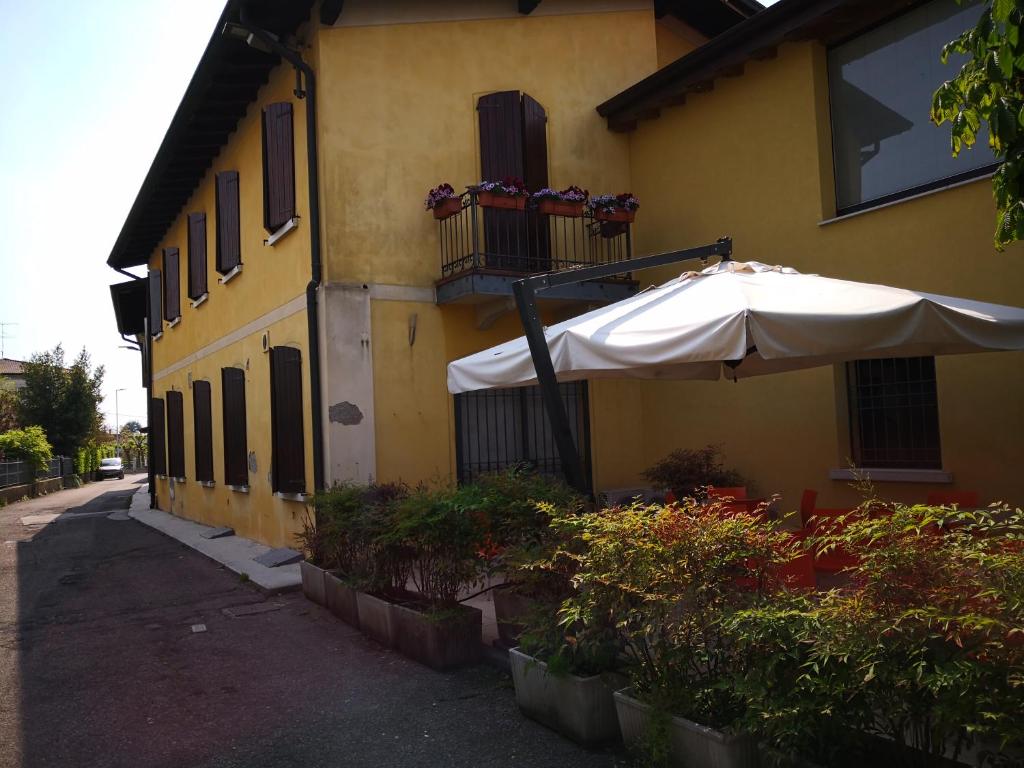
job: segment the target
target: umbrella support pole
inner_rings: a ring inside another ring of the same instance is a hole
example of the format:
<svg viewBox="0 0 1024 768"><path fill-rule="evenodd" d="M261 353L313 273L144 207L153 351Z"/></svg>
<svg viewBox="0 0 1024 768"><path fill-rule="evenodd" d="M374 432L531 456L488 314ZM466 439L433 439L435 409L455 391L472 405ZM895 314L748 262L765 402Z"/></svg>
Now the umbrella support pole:
<svg viewBox="0 0 1024 768"><path fill-rule="evenodd" d="M724 260L731 259L732 247L731 238L721 238L716 243L695 248L581 268L536 275L516 281L512 286L522 325L532 357L543 404L548 418L565 477L570 486L588 494L590 484L584 473L582 462L573 438L568 415L560 394L557 380L536 301L537 293L550 288L604 278L640 270L664 266L692 259L704 260L717 254Z"/></svg>

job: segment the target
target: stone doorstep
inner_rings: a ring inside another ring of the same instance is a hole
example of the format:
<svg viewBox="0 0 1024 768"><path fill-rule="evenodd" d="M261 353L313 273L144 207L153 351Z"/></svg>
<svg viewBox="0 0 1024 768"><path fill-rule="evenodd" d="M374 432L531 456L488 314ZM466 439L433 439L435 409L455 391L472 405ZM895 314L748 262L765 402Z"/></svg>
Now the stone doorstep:
<svg viewBox="0 0 1024 768"><path fill-rule="evenodd" d="M214 539L204 535L216 529L159 510L149 509L148 487L142 486L133 497L129 514L135 520L177 540L239 575L243 575L262 591L269 595L301 589L301 577L298 563L294 562L270 568L255 559L274 551L269 547L236 535L223 535Z"/></svg>

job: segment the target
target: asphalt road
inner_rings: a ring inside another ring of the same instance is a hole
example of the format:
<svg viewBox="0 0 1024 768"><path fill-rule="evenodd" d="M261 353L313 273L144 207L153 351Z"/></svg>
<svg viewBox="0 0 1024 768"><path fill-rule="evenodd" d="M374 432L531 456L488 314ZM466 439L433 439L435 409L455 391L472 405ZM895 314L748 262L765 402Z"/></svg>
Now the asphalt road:
<svg viewBox="0 0 1024 768"><path fill-rule="evenodd" d="M129 768L317 766L555 766L559 768L615 766L622 760L610 754L585 751L518 714L509 677L483 666L453 674L438 674L375 645L296 593L269 599L218 565L135 521L111 519L104 513L125 510L140 478L130 476L123 481L107 481L0 508L0 766L122 766ZM49 524L25 526L22 517L66 512ZM232 619L223 609L257 606L265 611Z"/></svg>

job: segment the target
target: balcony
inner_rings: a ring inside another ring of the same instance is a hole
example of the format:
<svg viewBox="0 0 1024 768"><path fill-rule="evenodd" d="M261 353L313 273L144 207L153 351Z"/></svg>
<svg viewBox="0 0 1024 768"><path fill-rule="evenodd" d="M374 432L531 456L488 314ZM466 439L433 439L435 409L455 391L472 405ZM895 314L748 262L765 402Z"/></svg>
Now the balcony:
<svg viewBox="0 0 1024 768"><path fill-rule="evenodd" d="M461 210L438 223L441 259L441 277L436 284L436 300L438 304L462 303L511 305L512 283L526 275L594 265L632 258L630 224L596 221L587 213L579 217L542 214L528 204L524 211L481 206L474 190L461 195ZM545 291L540 298L548 302L571 303L609 303L631 296L637 291L637 283L628 276L584 283Z"/></svg>

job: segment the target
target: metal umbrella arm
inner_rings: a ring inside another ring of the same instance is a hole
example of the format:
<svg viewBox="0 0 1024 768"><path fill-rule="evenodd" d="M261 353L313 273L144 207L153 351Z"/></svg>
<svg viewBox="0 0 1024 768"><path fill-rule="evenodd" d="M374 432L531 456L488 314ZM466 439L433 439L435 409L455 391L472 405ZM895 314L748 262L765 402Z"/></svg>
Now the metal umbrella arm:
<svg viewBox="0 0 1024 768"><path fill-rule="evenodd" d="M522 325L532 358L543 403L547 414L566 480L570 486L584 493L589 491L580 456L573 440L568 414L559 393L557 380L536 301L537 293L556 287L611 277L616 275L669 265L683 261L698 259L704 260L714 255L720 255L723 261L731 259L732 241L730 237L723 237L713 244L634 259L622 260L605 264L536 275L513 282L513 290Z"/></svg>

